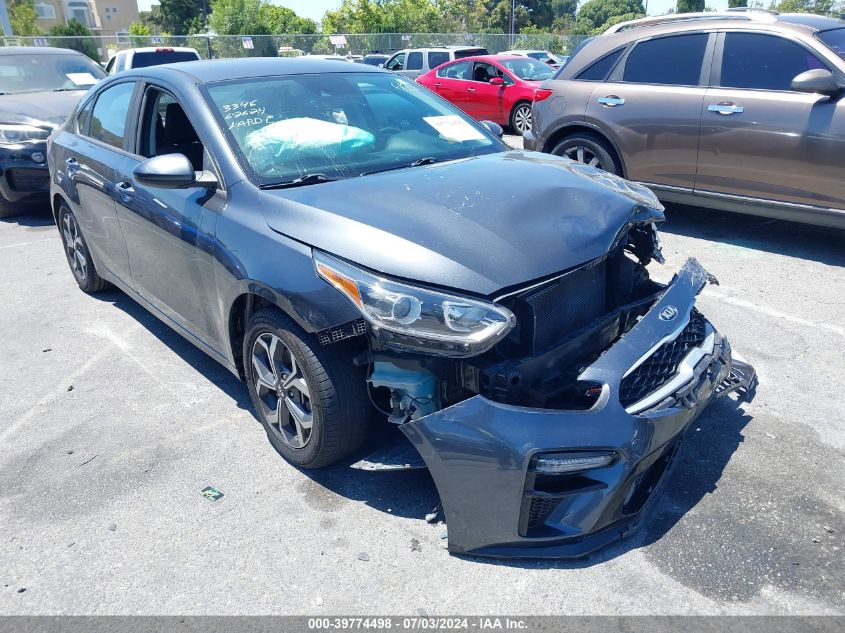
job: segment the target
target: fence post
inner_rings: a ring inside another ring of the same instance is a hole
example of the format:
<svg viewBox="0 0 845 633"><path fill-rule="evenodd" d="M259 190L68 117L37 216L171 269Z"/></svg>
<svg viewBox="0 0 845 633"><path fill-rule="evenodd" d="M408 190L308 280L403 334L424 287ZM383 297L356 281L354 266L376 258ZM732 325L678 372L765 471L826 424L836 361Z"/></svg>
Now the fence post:
<svg viewBox="0 0 845 633"><path fill-rule="evenodd" d="M211 39L209 35L206 35L205 38L206 42L207 54L207 59L212 59L212 51L210 39Z"/></svg>

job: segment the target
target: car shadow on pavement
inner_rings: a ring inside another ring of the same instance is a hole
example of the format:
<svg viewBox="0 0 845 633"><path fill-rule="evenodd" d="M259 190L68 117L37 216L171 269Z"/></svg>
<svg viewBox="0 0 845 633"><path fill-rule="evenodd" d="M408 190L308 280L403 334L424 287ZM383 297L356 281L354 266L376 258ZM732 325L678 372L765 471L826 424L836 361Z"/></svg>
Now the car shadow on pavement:
<svg viewBox="0 0 845 633"><path fill-rule="evenodd" d="M0 218L0 223L10 224L14 224L31 229L36 230L46 227L55 226L55 222L52 213L49 208L45 206L13 216L4 218Z"/></svg>
<svg viewBox="0 0 845 633"><path fill-rule="evenodd" d="M579 559L569 560L495 559L465 556L468 560L495 565L525 568L583 569L605 563L631 551L653 545L671 530L708 495L716 492L723 472L731 457L744 439L743 430L752 418L729 396L713 402L689 428L671 468L666 474L646 511L638 530L626 538Z"/></svg>
<svg viewBox="0 0 845 633"><path fill-rule="evenodd" d="M99 300L110 303L130 316L194 369L216 385L242 409L252 410L247 390L241 381L219 363L186 339L120 290L113 289L90 296Z"/></svg>
<svg viewBox="0 0 845 633"><path fill-rule="evenodd" d="M836 266L845 266L845 253L841 246L845 234L843 230L736 213L723 212L685 205L670 204L666 209L666 222L659 227L661 232L725 243L750 249L805 259Z"/></svg>

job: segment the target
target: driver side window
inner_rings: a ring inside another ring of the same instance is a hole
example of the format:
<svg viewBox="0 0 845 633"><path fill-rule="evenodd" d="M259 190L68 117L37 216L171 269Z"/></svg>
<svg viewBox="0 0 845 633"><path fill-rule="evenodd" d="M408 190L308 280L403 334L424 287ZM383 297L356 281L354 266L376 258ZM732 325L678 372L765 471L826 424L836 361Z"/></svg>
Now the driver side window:
<svg viewBox="0 0 845 633"><path fill-rule="evenodd" d="M500 77L504 78L504 74L501 70L490 64L482 62L475 62L472 79L475 81L488 83L494 77Z"/></svg>
<svg viewBox="0 0 845 633"><path fill-rule="evenodd" d="M386 65L389 70L394 71L403 70L404 66L405 56L405 52L399 53L392 58Z"/></svg>
<svg viewBox="0 0 845 633"><path fill-rule="evenodd" d="M175 97L164 91L151 86L146 92L143 108L139 154L147 158L165 154L180 153L186 156L191 162L195 171L202 171L204 167L204 148L185 111Z"/></svg>

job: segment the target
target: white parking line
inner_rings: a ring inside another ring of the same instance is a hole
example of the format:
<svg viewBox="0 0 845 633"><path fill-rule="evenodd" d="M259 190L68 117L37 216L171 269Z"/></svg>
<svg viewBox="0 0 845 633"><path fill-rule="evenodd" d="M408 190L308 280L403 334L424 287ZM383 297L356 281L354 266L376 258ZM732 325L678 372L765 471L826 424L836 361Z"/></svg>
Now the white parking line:
<svg viewBox="0 0 845 633"><path fill-rule="evenodd" d="M709 289L705 289L702 294L711 297L728 304L756 311L776 318L785 320L806 327L819 329L831 332L845 338L845 328L824 322L813 321L794 316L766 306L757 304L747 300L723 294Z"/></svg>
<svg viewBox="0 0 845 633"><path fill-rule="evenodd" d="M49 242L53 242L56 240L53 238L44 239L36 240L28 242L24 242L16 243L5 245L0 246L0 249L16 248L19 247L28 246L41 243Z"/></svg>

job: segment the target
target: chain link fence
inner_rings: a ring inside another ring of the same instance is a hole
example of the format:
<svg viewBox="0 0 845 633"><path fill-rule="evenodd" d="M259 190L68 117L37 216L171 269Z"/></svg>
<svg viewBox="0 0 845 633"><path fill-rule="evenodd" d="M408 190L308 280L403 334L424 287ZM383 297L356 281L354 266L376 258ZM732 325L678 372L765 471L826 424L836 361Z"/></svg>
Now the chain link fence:
<svg viewBox="0 0 845 633"><path fill-rule="evenodd" d="M529 49L546 50L563 55L569 55L586 36L563 34L450 33L415 33L411 34L393 33L349 34L342 36L323 34L242 35L136 36L132 35L80 37L66 36L4 37L2 42L3 46L45 46L67 48L78 50L101 62L105 62L118 50L142 47L192 47L205 59L278 56L291 57L312 54L364 55L376 52L390 53L397 50L430 46L469 45L485 47L491 54L511 49Z"/></svg>

